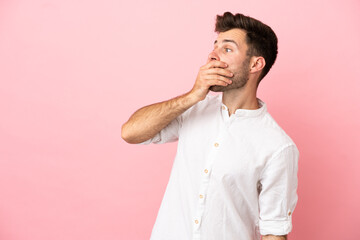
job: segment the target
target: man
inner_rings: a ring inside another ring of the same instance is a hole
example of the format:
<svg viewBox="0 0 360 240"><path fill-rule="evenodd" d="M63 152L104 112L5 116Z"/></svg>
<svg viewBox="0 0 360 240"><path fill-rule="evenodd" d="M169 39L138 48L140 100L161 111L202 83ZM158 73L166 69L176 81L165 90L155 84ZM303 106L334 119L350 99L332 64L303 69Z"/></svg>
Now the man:
<svg viewBox="0 0 360 240"><path fill-rule="evenodd" d="M151 235L151 240L184 240L191 239L214 240L258 240L262 234L262 240L284 240L292 229L292 215L297 202L297 176L299 152L294 142L275 121L267 111L266 104L256 96L258 84L268 72L275 61L277 53L277 37L271 28L256 19L239 14L234 15L227 11L221 16L217 16L215 30L218 34L213 51L209 54L207 63L200 68L193 88L187 93L167 101L146 106L136 111L122 127L122 138L129 143L147 144L152 143L164 143L178 140L178 148L167 187ZM222 92L222 95L207 95L209 91Z"/></svg>

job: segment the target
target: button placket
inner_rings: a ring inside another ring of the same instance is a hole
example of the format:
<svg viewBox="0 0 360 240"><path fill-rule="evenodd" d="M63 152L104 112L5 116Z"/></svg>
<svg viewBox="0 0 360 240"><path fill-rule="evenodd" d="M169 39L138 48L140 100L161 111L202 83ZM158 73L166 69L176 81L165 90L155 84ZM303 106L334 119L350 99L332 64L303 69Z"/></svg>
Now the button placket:
<svg viewBox="0 0 360 240"><path fill-rule="evenodd" d="M194 232L198 232L200 227L201 221L201 217L196 217L194 220Z"/></svg>
<svg viewBox="0 0 360 240"><path fill-rule="evenodd" d="M205 194L199 194L198 198L199 206L200 208L204 208Z"/></svg>
<svg viewBox="0 0 360 240"><path fill-rule="evenodd" d="M209 158L205 166L202 170L201 175L201 185L198 194L198 205L197 209L196 214L193 220L194 228L193 235L193 239L197 239L200 238L200 230L202 219L203 214L205 209L205 202L208 194L208 190L209 182L211 177L212 167L217 158L219 158L219 150L221 149L221 145L223 138L222 133L223 135L223 131L219 130L219 135L214 141L210 147Z"/></svg>
<svg viewBox="0 0 360 240"><path fill-rule="evenodd" d="M198 205L195 218L193 223L194 225L194 230L193 235L194 239L198 239L194 236L200 237L201 218L202 218L205 208L205 198L208 184L210 177L211 170L211 166L208 166L202 170L202 179L201 184L198 195Z"/></svg>

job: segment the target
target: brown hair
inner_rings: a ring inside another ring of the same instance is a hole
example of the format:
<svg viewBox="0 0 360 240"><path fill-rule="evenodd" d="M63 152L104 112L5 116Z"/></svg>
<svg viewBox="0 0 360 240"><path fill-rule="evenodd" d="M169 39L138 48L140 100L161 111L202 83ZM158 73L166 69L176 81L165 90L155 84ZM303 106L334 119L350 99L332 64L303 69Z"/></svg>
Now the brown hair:
<svg viewBox="0 0 360 240"><path fill-rule="evenodd" d="M230 30L234 28L238 28L246 31L246 41L248 48L247 54L249 57L256 56L262 56L265 60L266 63L264 68L263 68L258 80L258 84L262 79L269 71L271 67L275 62L278 51L277 42L278 42L277 37L273 30L270 27L258 20L238 13L235 15L229 12L225 12L223 16L217 15L216 17L215 32L219 33L224 32Z"/></svg>

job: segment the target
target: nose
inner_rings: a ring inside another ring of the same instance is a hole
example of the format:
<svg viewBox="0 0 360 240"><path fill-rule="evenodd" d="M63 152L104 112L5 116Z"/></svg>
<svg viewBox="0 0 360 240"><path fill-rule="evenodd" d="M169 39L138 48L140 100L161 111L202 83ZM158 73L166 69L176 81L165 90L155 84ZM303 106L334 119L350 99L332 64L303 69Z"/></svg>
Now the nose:
<svg viewBox="0 0 360 240"><path fill-rule="evenodd" d="M214 49L208 56L208 62L212 61L213 60L218 60L219 62L220 59L218 55L215 51Z"/></svg>

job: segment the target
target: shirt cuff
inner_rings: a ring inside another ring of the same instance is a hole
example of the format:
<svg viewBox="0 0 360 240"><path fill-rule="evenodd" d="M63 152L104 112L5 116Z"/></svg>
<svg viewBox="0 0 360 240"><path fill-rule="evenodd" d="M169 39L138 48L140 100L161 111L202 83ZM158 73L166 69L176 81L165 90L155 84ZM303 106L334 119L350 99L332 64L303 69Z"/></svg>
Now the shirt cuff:
<svg viewBox="0 0 360 240"><path fill-rule="evenodd" d="M280 220L274 221L265 221L259 220L259 226L260 234L263 235L270 235L268 234L275 235L287 235L292 229L292 224L291 219L287 219L289 220L278 221Z"/></svg>

